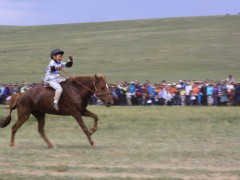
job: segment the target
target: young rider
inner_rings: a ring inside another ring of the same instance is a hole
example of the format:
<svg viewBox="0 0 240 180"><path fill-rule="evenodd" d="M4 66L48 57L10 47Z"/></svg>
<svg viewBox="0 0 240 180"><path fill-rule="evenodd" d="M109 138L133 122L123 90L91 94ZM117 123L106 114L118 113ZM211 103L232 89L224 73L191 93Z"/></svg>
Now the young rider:
<svg viewBox="0 0 240 180"><path fill-rule="evenodd" d="M54 90L55 88L55 94L53 104L54 109L58 111L59 110L58 106L58 102L62 93L63 90L60 84L62 82L66 80L66 79L61 77L59 73L62 68L65 67L71 67L73 63L73 59L71 55L70 57L69 55L68 62L62 62L62 58L64 53L65 52L59 49L53 49L50 54L51 59L46 69L46 74L44 80L44 84L51 86Z"/></svg>

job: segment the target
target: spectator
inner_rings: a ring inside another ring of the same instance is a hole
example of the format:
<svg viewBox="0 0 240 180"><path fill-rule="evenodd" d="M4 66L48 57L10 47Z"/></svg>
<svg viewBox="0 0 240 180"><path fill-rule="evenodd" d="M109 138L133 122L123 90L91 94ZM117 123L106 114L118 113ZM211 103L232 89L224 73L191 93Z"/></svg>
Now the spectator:
<svg viewBox="0 0 240 180"><path fill-rule="evenodd" d="M4 87L3 96L6 97L10 95L11 94L9 85L5 84Z"/></svg>
<svg viewBox="0 0 240 180"><path fill-rule="evenodd" d="M181 106L185 106L186 104L186 92L183 86L182 88L181 86L180 90L181 102Z"/></svg>
<svg viewBox="0 0 240 180"><path fill-rule="evenodd" d="M150 85L149 87L148 85L149 94L150 92L149 96L150 94L150 100L151 100L153 105L157 105L155 104L159 101L156 102L155 97L157 94L155 87L156 86L152 86ZM150 88L149 89L150 86L152 87ZM151 90L150 91L150 89L151 89Z"/></svg>
<svg viewBox="0 0 240 180"><path fill-rule="evenodd" d="M234 83L235 81L234 77L231 75L229 75L226 80L226 82L230 83Z"/></svg>
<svg viewBox="0 0 240 180"><path fill-rule="evenodd" d="M146 105L147 105L148 96L147 91L147 87L146 82L142 87L142 93L143 91L142 98L142 103L141 104L145 106Z"/></svg>
<svg viewBox="0 0 240 180"><path fill-rule="evenodd" d="M192 105L192 101L191 97L192 93L192 86L190 82L188 80L186 87L185 86L186 96L186 104L187 106Z"/></svg>
<svg viewBox="0 0 240 180"><path fill-rule="evenodd" d="M240 82L237 82L236 85L235 91L235 95L234 100L236 105L240 105Z"/></svg>
<svg viewBox="0 0 240 180"><path fill-rule="evenodd" d="M219 102L219 83L215 83L217 84L213 84L213 97L214 103L213 104L214 106L218 106Z"/></svg>
<svg viewBox="0 0 240 180"><path fill-rule="evenodd" d="M169 89L170 88L166 88L164 91L163 95L164 101L164 106L166 106L171 105L173 97Z"/></svg>
<svg viewBox="0 0 240 180"><path fill-rule="evenodd" d="M179 84L178 83L175 87L175 92L174 105L179 106L181 106L181 99L180 90L182 86ZM175 83L172 84L175 85Z"/></svg>
<svg viewBox="0 0 240 180"><path fill-rule="evenodd" d="M199 91L197 97L197 103L200 107L202 104L202 99L203 95L202 91L203 83L202 81L198 81L198 86L197 84Z"/></svg>
<svg viewBox="0 0 240 180"><path fill-rule="evenodd" d="M1 88L1 91L3 91L1 94L1 95L0 99L1 103L5 103L7 97L9 97L11 95L10 86L6 84L4 84L4 88Z"/></svg>
<svg viewBox="0 0 240 180"><path fill-rule="evenodd" d="M166 91L166 87L164 83L161 87L160 85L160 88L157 97L158 95L158 99L159 105L164 105L164 101L165 101L163 96L165 91Z"/></svg>
<svg viewBox="0 0 240 180"><path fill-rule="evenodd" d="M0 84L0 103L3 103L4 101L4 95L3 97L4 89L4 85L2 84Z"/></svg>
<svg viewBox="0 0 240 180"><path fill-rule="evenodd" d="M207 84L204 80L204 82L202 82L200 90L201 94L202 94L201 99L201 105L202 105L206 106L207 104L207 99L206 90Z"/></svg>
<svg viewBox="0 0 240 180"><path fill-rule="evenodd" d="M27 87L25 82L22 82L20 88L20 93L23 93L27 91Z"/></svg>
<svg viewBox="0 0 240 180"><path fill-rule="evenodd" d="M136 89L136 93L137 103L138 105L142 105L142 101L143 91L142 85L138 84L137 83Z"/></svg>
<svg viewBox="0 0 240 180"><path fill-rule="evenodd" d="M127 105L130 106L132 105L132 93L131 95L130 91L129 89L126 93L126 97Z"/></svg>
<svg viewBox="0 0 240 180"><path fill-rule="evenodd" d="M0 96L2 96L4 91L4 85L2 84L0 84Z"/></svg>
<svg viewBox="0 0 240 180"><path fill-rule="evenodd" d="M228 101L227 91L227 87L224 80L223 82L222 80L221 86L220 84L219 89L220 103L222 105L227 105Z"/></svg>
<svg viewBox="0 0 240 180"><path fill-rule="evenodd" d="M19 88L18 83L17 83L13 86L12 93L15 94L20 93L20 86Z"/></svg>
<svg viewBox="0 0 240 180"><path fill-rule="evenodd" d="M130 94L131 92L131 101L132 105L137 105L136 90L136 86L134 82L133 81L130 83L129 90Z"/></svg>
<svg viewBox="0 0 240 180"><path fill-rule="evenodd" d="M147 93L150 99L151 99L152 95L152 93L154 90L153 86L151 85L149 81L146 81Z"/></svg>
<svg viewBox="0 0 240 180"><path fill-rule="evenodd" d="M116 86L112 85L111 88L111 93L113 97L114 105L118 105L118 95L116 90L117 90Z"/></svg>
<svg viewBox="0 0 240 180"><path fill-rule="evenodd" d="M207 97L207 104L208 106L212 106L214 102L213 99L213 88L212 83L209 83L206 89L208 99Z"/></svg>
<svg viewBox="0 0 240 180"><path fill-rule="evenodd" d="M119 105L125 105L126 103L126 93L127 89L125 88L124 87L122 82L119 82L117 86L117 90L118 88L117 92L119 100Z"/></svg>
<svg viewBox="0 0 240 180"><path fill-rule="evenodd" d="M177 105L176 98L176 83L175 83L170 84L169 82L168 86L169 84L169 90L172 96L172 103L173 105Z"/></svg>
<svg viewBox="0 0 240 180"><path fill-rule="evenodd" d="M200 107L202 104L202 98L203 94L199 89L199 92L197 98L197 102Z"/></svg>
<svg viewBox="0 0 240 180"><path fill-rule="evenodd" d="M232 96L234 92L235 89L234 84L233 82L226 82L227 91L227 95L228 97L229 103L232 103L233 99Z"/></svg>
<svg viewBox="0 0 240 180"><path fill-rule="evenodd" d="M197 104L197 100L199 93L200 90L197 83L195 81L192 91L192 98L194 99L192 103L192 104L196 105Z"/></svg>
<svg viewBox="0 0 240 180"><path fill-rule="evenodd" d="M93 95L92 95L89 101L90 104L93 105L98 105L97 98L95 94Z"/></svg>

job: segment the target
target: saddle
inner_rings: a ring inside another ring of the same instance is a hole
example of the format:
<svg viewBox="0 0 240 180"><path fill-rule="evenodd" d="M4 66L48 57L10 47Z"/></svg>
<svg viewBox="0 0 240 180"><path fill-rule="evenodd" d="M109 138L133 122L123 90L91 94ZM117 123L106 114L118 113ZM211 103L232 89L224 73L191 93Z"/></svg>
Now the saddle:
<svg viewBox="0 0 240 180"><path fill-rule="evenodd" d="M47 84L42 87L46 88L53 88L49 85Z"/></svg>
<svg viewBox="0 0 240 180"><path fill-rule="evenodd" d="M46 88L53 88L48 84L46 83L45 82L43 87ZM68 80L66 79L62 79L59 84L62 84Z"/></svg>

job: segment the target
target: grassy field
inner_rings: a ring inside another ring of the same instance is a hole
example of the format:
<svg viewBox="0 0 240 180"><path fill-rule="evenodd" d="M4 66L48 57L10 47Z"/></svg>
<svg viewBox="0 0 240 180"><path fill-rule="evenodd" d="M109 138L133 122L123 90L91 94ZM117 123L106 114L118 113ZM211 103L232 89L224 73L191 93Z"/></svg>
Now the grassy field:
<svg viewBox="0 0 240 180"><path fill-rule="evenodd" d="M40 137L37 131L37 122L32 118L23 125L16 134L16 148L9 147L11 127L16 120L16 114L13 115L14 119L10 126L0 130L0 169L1 179L119 179L240 179L240 137L239 129L240 123L239 119L240 113L239 108L229 107L126 107L116 107L108 108L96 106L91 106L89 109L98 114L100 119L99 124L99 130L92 136L98 147L92 148L78 125L71 117L53 116L48 115L46 123L46 132L48 136L58 148L48 150L46 145ZM1 107L0 112L2 118L7 115L7 111ZM85 121L90 128L93 122L85 117Z"/></svg>
<svg viewBox="0 0 240 180"><path fill-rule="evenodd" d="M57 47L66 51L66 57L71 54L75 57L75 65L67 71L73 75L92 75L96 73L104 73L110 82L138 80L143 81L149 79L155 82L159 82L164 79L174 81L181 79L192 79L204 80L208 78L215 80L221 80L226 78L228 74L232 74L239 80L240 35L239 31L240 27L240 16L234 16L196 17L159 19L154 19L130 21L110 22L79 24L22 27L0 26L0 59L1 63L0 70L0 82L19 82L23 81L32 82L39 82L44 75L46 66L49 61L49 54L52 49Z"/></svg>

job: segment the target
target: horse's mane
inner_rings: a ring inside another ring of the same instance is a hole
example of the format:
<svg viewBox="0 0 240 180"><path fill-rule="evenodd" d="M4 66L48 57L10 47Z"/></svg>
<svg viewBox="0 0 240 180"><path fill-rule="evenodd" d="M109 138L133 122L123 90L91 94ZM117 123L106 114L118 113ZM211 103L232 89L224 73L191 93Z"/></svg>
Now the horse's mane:
<svg viewBox="0 0 240 180"><path fill-rule="evenodd" d="M75 80L80 82L85 81L92 81L96 78L93 76L75 76L73 77L72 77L68 80Z"/></svg>

